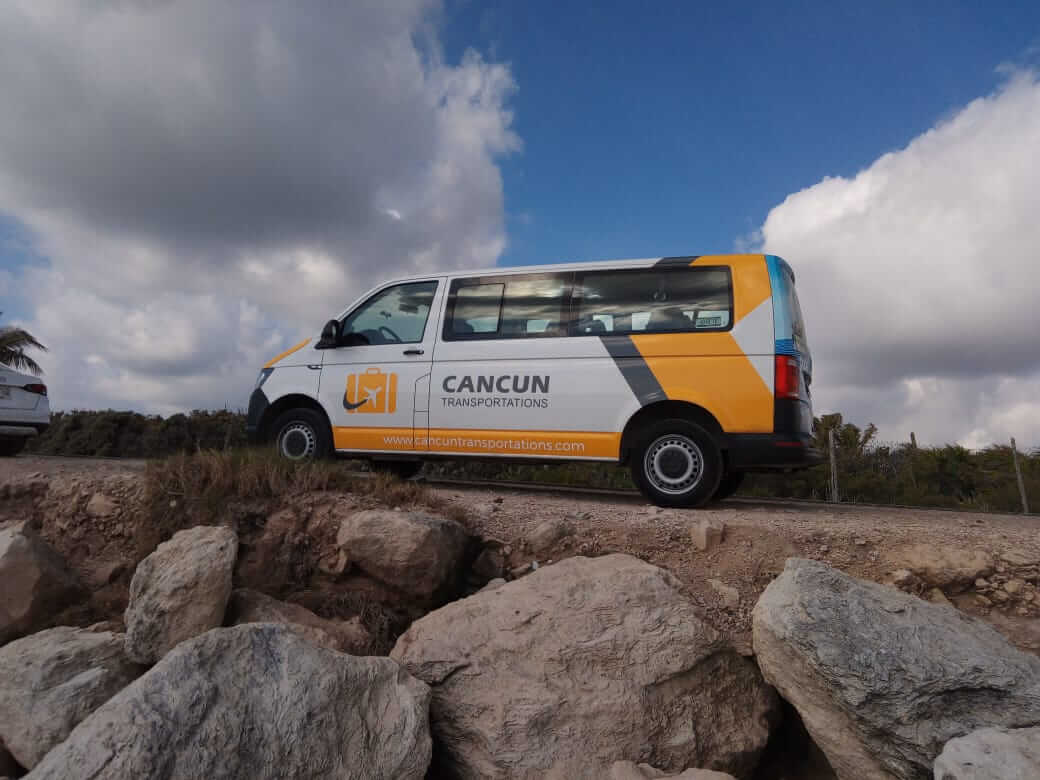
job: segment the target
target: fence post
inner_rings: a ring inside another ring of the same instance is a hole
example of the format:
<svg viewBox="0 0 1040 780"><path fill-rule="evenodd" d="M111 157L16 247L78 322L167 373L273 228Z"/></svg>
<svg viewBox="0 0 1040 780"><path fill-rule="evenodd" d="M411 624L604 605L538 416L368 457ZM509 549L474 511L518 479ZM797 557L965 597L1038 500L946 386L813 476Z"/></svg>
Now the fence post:
<svg viewBox="0 0 1040 780"><path fill-rule="evenodd" d="M1017 456L1017 449L1014 437L1011 437L1012 458L1021 500L1023 514L1029 514L1028 502Z"/></svg>
<svg viewBox="0 0 1040 780"><path fill-rule="evenodd" d="M828 429L828 438L830 465L830 501L833 503L839 503L839 497L837 471L835 447L834 434L834 428Z"/></svg>
<svg viewBox="0 0 1040 780"><path fill-rule="evenodd" d="M914 466L914 459L917 449L917 445L915 433L911 430L910 435L910 443L911 445L910 450L909 467L911 483L915 490L917 487Z"/></svg>

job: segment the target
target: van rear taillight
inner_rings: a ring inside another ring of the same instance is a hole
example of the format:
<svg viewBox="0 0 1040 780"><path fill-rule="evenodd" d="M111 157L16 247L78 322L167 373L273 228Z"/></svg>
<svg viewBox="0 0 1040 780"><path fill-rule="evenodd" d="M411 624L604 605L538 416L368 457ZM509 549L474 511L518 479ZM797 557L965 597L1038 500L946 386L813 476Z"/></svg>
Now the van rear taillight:
<svg viewBox="0 0 1040 780"><path fill-rule="evenodd" d="M47 395L47 386L41 383L25 384L22 389L28 392L45 396Z"/></svg>
<svg viewBox="0 0 1040 780"><path fill-rule="evenodd" d="M799 361L796 357L785 355L775 355L775 398L780 399L800 399L799 384L800 370Z"/></svg>

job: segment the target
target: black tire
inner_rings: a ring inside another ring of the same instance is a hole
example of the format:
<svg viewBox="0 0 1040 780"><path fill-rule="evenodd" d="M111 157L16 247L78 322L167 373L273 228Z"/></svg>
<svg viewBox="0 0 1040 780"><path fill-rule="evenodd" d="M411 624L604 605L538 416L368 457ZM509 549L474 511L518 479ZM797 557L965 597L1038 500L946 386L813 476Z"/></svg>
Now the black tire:
<svg viewBox="0 0 1040 780"><path fill-rule="evenodd" d="M272 437L276 450L281 457L298 461L328 457L332 451L332 437L328 422L322 414L312 409L304 408L296 408L283 413L276 419L271 427Z"/></svg>
<svg viewBox="0 0 1040 780"><path fill-rule="evenodd" d="M15 438L8 438L0 439L0 457L12 457L17 455L25 446L27 441L27 437L17 437Z"/></svg>
<svg viewBox="0 0 1040 780"><path fill-rule="evenodd" d="M373 472L384 473L388 473L403 479L408 479L418 474L423 466L423 461L401 460L384 460L380 461L372 461L369 466Z"/></svg>
<svg viewBox="0 0 1040 780"><path fill-rule="evenodd" d="M645 496L656 505L664 507L700 507L707 503L717 491L723 470L722 455L716 440L700 426L684 419L667 419L652 424L639 433L632 452L631 465L633 480Z"/></svg>
<svg viewBox="0 0 1040 780"><path fill-rule="evenodd" d="M733 495L739 488L744 480L745 472L739 471L727 471L722 477L718 486L712 498L713 501L721 501Z"/></svg>

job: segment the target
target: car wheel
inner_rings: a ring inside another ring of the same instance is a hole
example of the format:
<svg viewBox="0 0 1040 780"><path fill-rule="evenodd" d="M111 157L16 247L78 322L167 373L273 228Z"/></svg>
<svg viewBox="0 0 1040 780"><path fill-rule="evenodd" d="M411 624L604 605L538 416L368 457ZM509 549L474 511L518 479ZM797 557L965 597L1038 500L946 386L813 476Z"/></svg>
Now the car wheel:
<svg viewBox="0 0 1040 780"><path fill-rule="evenodd" d="M727 471L721 478L719 485L712 498L713 501L721 501L733 495L739 488L744 480L745 472L739 471Z"/></svg>
<svg viewBox="0 0 1040 780"><path fill-rule="evenodd" d="M634 447L631 468L634 481L644 495L656 505L666 507L699 507L708 502L717 490L722 474L722 455L717 443L708 432L698 425L682 419L668 419L650 425L639 436Z"/></svg>
<svg viewBox="0 0 1040 780"><path fill-rule="evenodd" d="M25 445L27 440L25 437L19 437L15 438L10 438L0 439L0 456L7 457L12 457L21 452Z"/></svg>
<svg viewBox="0 0 1040 780"><path fill-rule="evenodd" d="M325 418L317 411L305 408L298 408L285 412L276 419L273 425L275 447L279 455L290 460L299 461L328 457L332 450L331 432Z"/></svg>
<svg viewBox="0 0 1040 780"><path fill-rule="evenodd" d="M422 461L400 460L386 460L382 461L372 461L369 466L373 472L391 474L402 479L408 479L418 474L421 470L423 466Z"/></svg>

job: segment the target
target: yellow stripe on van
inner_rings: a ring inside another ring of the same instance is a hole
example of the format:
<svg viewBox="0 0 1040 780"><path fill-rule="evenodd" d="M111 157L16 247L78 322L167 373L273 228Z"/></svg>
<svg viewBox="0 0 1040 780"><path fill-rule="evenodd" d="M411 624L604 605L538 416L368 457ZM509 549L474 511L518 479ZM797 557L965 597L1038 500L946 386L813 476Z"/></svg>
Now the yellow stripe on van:
<svg viewBox="0 0 1040 780"><path fill-rule="evenodd" d="M426 452L608 459L616 459L619 455L621 433L616 432L531 431L525 430L432 429L428 432L409 428L337 426L333 430L334 445L337 450Z"/></svg>
<svg viewBox="0 0 1040 780"><path fill-rule="evenodd" d="M273 358L262 367L269 368L275 365L276 363L307 345L311 339L306 339Z"/></svg>
<svg viewBox="0 0 1040 780"><path fill-rule="evenodd" d="M732 270L734 305L733 321L737 323L764 301L770 297L771 289L766 262L764 255L708 255L697 257L690 265L704 265L727 266Z"/></svg>

